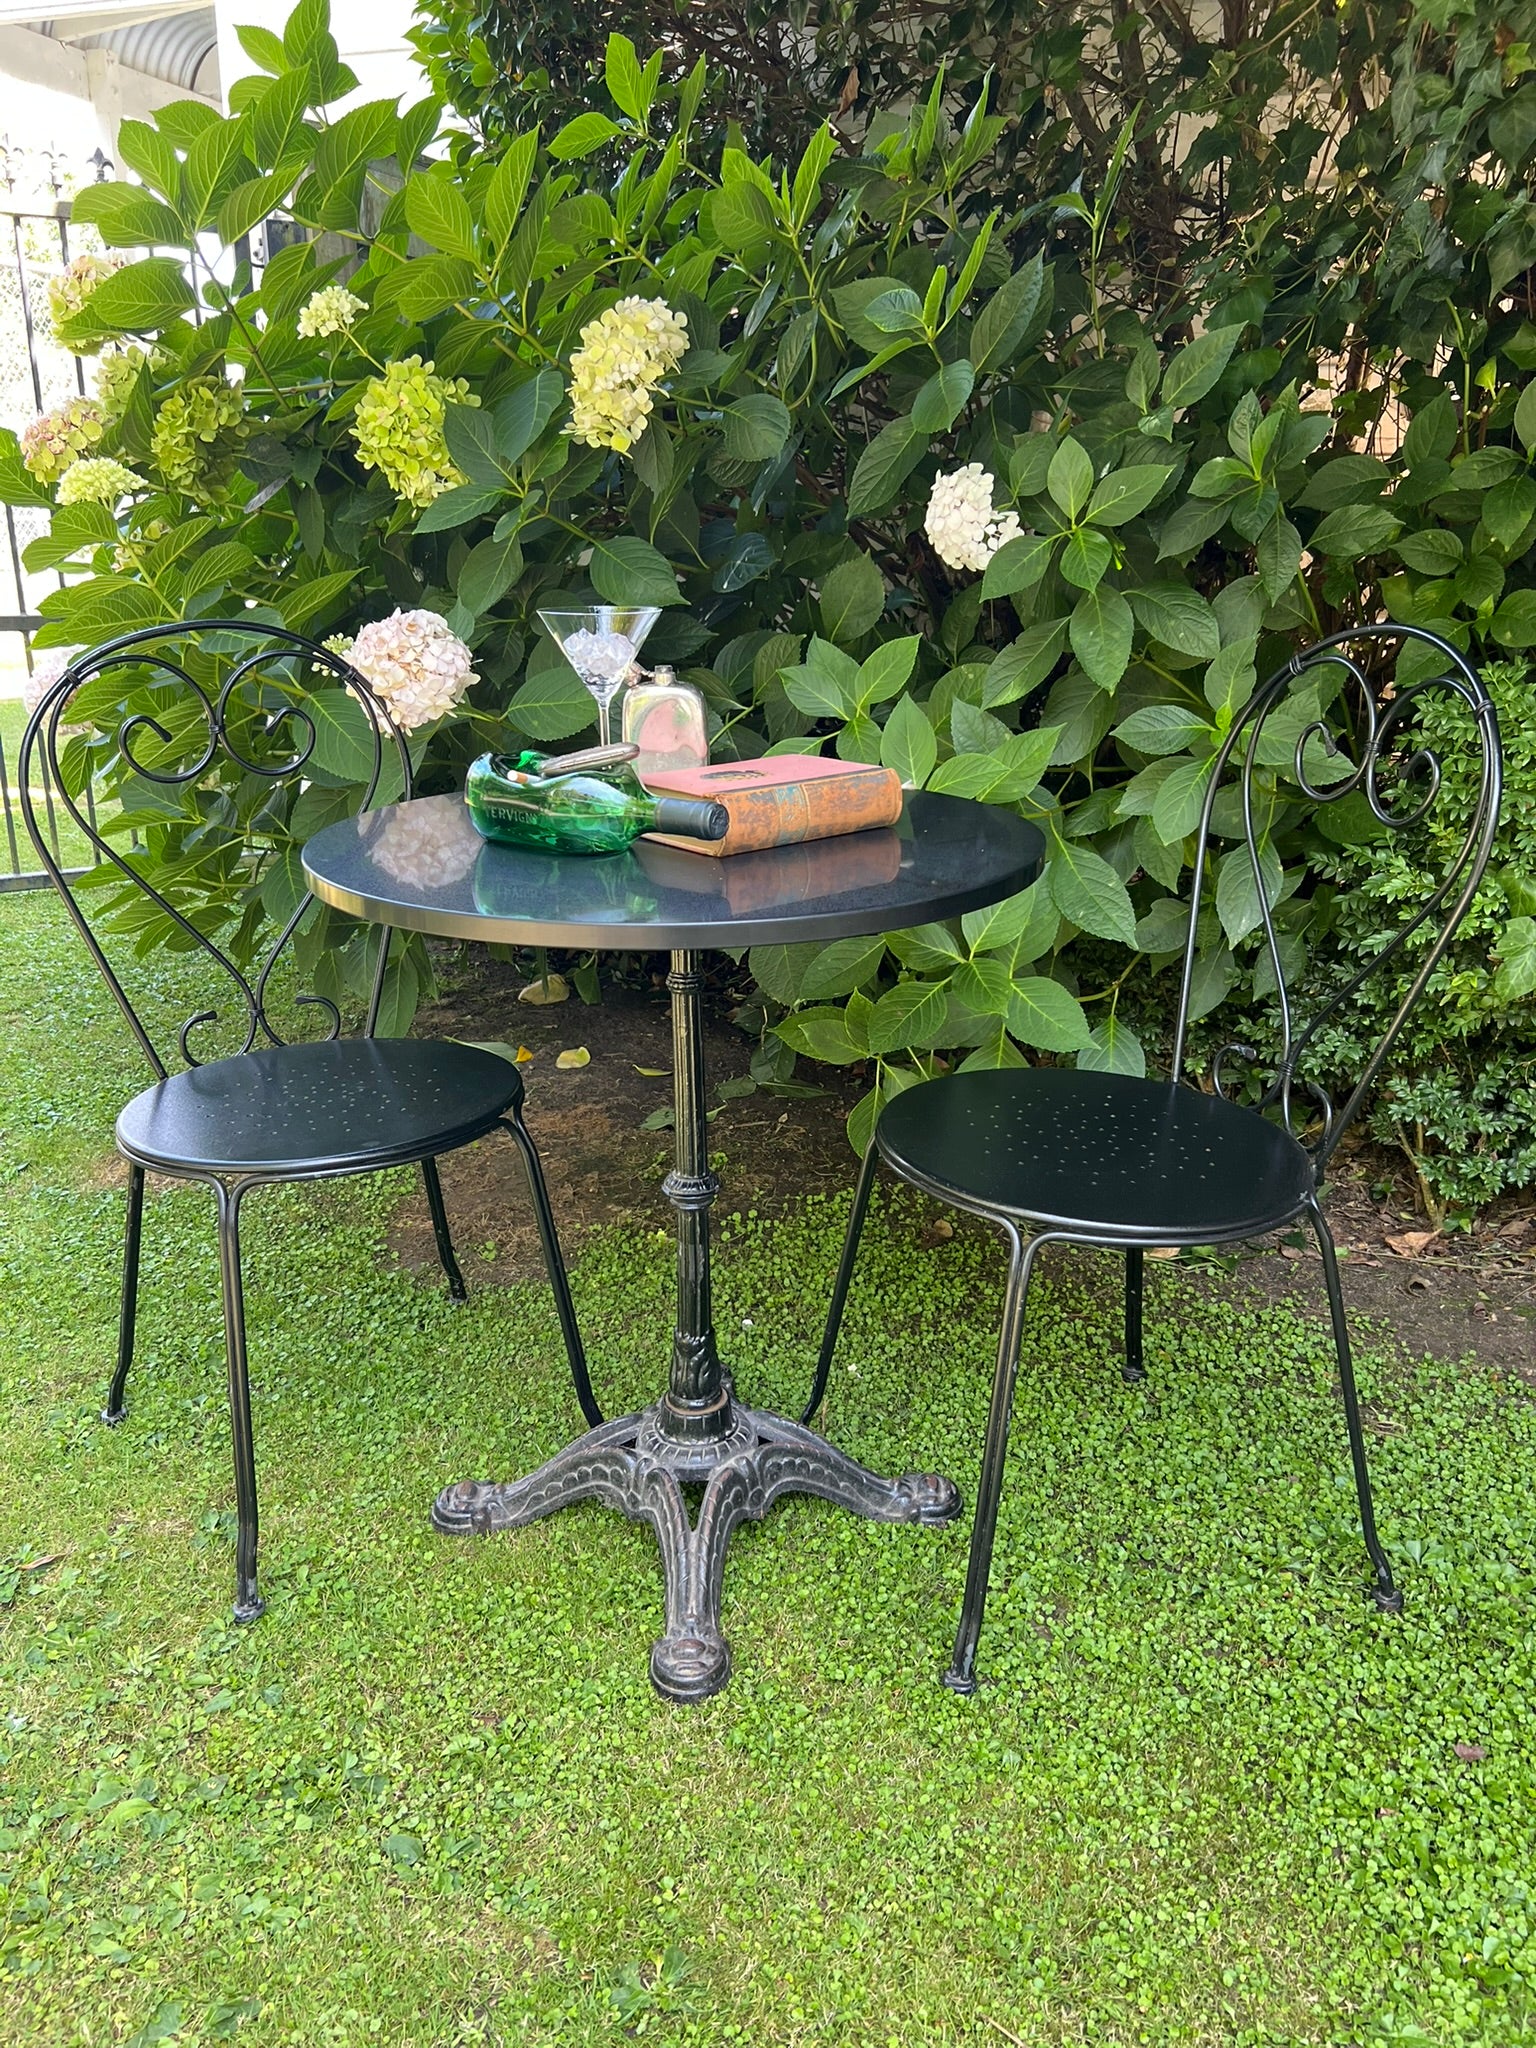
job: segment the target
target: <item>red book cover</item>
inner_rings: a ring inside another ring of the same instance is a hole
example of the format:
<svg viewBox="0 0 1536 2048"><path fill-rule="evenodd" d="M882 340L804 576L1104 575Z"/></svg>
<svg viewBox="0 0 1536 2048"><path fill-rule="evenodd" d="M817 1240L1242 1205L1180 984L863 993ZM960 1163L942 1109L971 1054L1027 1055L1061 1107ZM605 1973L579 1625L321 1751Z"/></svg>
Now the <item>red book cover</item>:
<svg viewBox="0 0 1536 2048"><path fill-rule="evenodd" d="M725 806L731 820L728 833L721 841L707 842L660 834L645 835L668 845L716 856L843 835L895 824L902 813L903 791L897 774L881 766L813 756L783 755L693 768L657 770L647 776L647 786L655 793L713 800Z"/></svg>

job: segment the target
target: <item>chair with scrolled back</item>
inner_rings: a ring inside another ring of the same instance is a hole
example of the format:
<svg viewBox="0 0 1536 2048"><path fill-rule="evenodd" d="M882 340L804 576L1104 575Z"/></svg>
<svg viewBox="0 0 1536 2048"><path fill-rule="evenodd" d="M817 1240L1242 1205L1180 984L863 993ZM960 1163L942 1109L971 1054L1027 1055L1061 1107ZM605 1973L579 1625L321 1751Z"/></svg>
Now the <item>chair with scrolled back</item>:
<svg viewBox="0 0 1536 2048"><path fill-rule="evenodd" d="M1372 1598L1386 1612L1403 1604L1377 1531L1335 1247L1319 1199L1326 1169L1468 909L1489 860L1501 804L1502 762L1496 709L1480 676L1456 649L1422 628L1374 624L1339 633L1292 658L1247 700L1214 754L1200 813L1168 1079L1048 1067L950 1073L906 1089L883 1107L861 1169L806 1420L825 1391L877 1162L926 1192L1001 1227L1010 1263L961 1618L945 1683L960 1694L974 1692L976 1655L986 1598L1030 1278L1039 1250L1054 1243L1118 1250L1125 1254L1125 1378L1145 1377L1141 1324L1145 1251L1239 1241L1305 1220L1321 1254ZM1443 786L1442 760L1415 729L1427 707L1443 722L1446 700L1468 749L1454 780L1468 798L1437 843L1450 846L1438 884L1360 963L1341 962L1305 1028L1299 1028L1274 908L1283 884L1272 842L1276 820L1351 798L1388 834L1428 826ZM1241 1103L1224 1093L1223 1063L1260 1064L1256 1050L1232 1043L1214 1055L1208 1093L1186 1081L1201 921L1214 838L1234 841L1224 861L1242 864L1273 986L1275 1065ZM1314 1072L1324 1032L1390 962L1403 970L1384 1028L1337 1110ZM1219 812L1225 770L1236 760L1238 806Z"/></svg>
<svg viewBox="0 0 1536 2048"><path fill-rule="evenodd" d="M512 1136L522 1156L575 1389L589 1423L599 1422L539 1157L522 1116L524 1089L517 1067L491 1051L456 1042L377 1035L391 974L390 933L346 925L309 896L298 861L302 839L319 824L351 811L379 809L381 831L410 830L410 815L379 808L412 793L411 752L387 708L345 658L296 634L261 622L206 620L136 630L75 658L37 706L22 741L21 807L34 845L156 1079L121 1110L115 1139L128 1164L127 1226L117 1361L102 1419L119 1423L134 1349L146 1170L211 1187L217 1212L237 1509L235 1619L251 1621L263 1610L257 1584L258 1511L241 1266L241 1208L256 1187L419 1165L450 1296L464 1300L435 1161L499 1128ZM194 964L215 993L181 1023L151 1029L107 949L126 945ZM50 785L97 859L95 869L67 876L34 805L37 792ZM329 992L287 992L289 970L298 951ZM342 1035L348 999L362 1012L360 1032ZM221 1025L230 1036L220 1057L203 1041Z"/></svg>

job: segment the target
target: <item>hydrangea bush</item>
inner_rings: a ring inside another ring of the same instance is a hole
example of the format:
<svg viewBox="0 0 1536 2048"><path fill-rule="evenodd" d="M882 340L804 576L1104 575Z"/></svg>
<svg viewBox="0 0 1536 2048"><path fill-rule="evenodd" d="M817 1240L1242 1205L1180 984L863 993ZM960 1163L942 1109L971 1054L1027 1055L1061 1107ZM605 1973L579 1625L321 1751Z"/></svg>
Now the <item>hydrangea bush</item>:
<svg viewBox="0 0 1536 2048"><path fill-rule="evenodd" d="M189 104L123 127L119 154L138 180L92 187L77 204L112 247L173 249L61 287L57 315L71 347L103 355L101 434L71 458L93 466L73 490L52 429L43 470L0 444L0 496L56 508L31 561L64 569L39 644L80 644L166 618L244 609L346 642L410 729L424 787L451 787L481 747L564 742L591 723L592 701L535 624L538 608L598 600L663 606L646 658L678 665L706 694L717 753L820 749L891 764L907 783L1019 808L1046 834L1048 866L1024 896L953 924L833 946L756 951L759 1084L790 1086L796 1055L862 1065L871 1083L849 1132L862 1145L879 1100L945 1060L1000 1065L1044 1057L1141 1072L1168 1019L1192 831L1210 758L1263 668L1341 619L1390 611L1481 652L1534 646L1536 330L1517 309L1458 353L1387 367L1408 424L1401 448L1370 454L1337 423L1304 304L1285 317L1267 269L1222 274L1201 304L1145 305L1101 253L1129 129L1101 190L1010 220L957 198L1001 131L983 96L957 129L939 91L857 158L822 131L787 165L700 137L701 69L668 93L621 35L609 45L611 115L595 110L488 150L438 132L436 102L323 110L354 85L312 0L282 36L246 33L260 75L239 82L227 120ZM206 884L207 919L248 938L295 903L301 839L343 809L364 767L342 717L325 723L321 791L273 828L267 861ZM1198 959L1197 1010L1251 1016L1267 1001L1256 897L1223 814ZM1297 968L1319 930L1316 849L1279 757L1267 767L1276 909ZM1521 874L1501 868L1491 899L1506 1005L1531 1002L1536 950ZM311 233L261 270L203 260L279 209ZM195 880L187 836L213 830L212 805L189 795L186 818L155 822L145 858ZM97 706L96 736L75 761L112 783L118 707ZM366 937L312 948L337 985L359 977ZM404 1029L427 969L407 946L388 1018Z"/></svg>

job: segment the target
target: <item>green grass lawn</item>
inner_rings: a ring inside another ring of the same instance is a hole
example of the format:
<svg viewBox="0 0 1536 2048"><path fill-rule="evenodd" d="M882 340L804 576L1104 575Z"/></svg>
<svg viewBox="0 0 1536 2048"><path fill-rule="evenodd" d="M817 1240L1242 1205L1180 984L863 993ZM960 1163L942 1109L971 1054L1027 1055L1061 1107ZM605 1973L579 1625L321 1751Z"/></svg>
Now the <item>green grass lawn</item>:
<svg viewBox="0 0 1536 2048"><path fill-rule="evenodd" d="M961 1702L938 1686L958 1609L967 1531L879 1527L797 1500L736 1536L725 1591L736 1678L701 1710L660 1704L645 1675L661 1604L651 1535L593 1506L484 1543L436 1538L426 1510L442 1482L526 1469L579 1425L543 1288L481 1289L464 1311L383 1253L390 1205L417 1198L409 1178L256 1196L249 1210L249 1296L268 1613L247 1631L229 1626L231 1499L211 1212L203 1194L155 1189L148 1212L141 1356L122 1429L96 1420L113 1344L121 1207L108 1136L115 1106L140 1077L51 900L0 898L0 2035L8 2044L578 2044L611 2042L801 2044L1509 2044L1536 2038L1535 1403L1522 1385L1365 1346L1380 1512L1408 1593L1400 1621L1370 1610L1324 1327L1164 1266L1152 1274L1148 1384L1121 1384L1108 1266L1062 1267L1031 1316L978 1697ZM973 1486L987 1401L1000 1274L992 1249L966 1233L924 1249L916 1202L889 1203L870 1235L826 1419L830 1434L878 1468L938 1465ZM744 1388L793 1411L805 1386L844 1211L818 1202L772 1225L725 1216L717 1272L720 1327ZM574 1283L609 1411L656 1389L671 1305L666 1241L634 1231L586 1247Z"/></svg>

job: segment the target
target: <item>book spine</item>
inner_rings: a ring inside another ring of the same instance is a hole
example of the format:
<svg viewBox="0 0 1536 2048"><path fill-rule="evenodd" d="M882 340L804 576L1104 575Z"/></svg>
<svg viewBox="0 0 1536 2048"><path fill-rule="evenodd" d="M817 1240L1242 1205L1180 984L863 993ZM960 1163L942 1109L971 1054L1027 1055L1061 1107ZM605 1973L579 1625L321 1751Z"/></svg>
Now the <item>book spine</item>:
<svg viewBox="0 0 1536 2048"><path fill-rule="evenodd" d="M869 776L839 777L789 783L754 789L721 790L717 797L728 813L731 823L724 839L715 842L685 841L663 834L646 835L667 844L687 846L692 850L718 856L832 837L894 824L901 816L903 797L899 780L888 772L873 771Z"/></svg>

